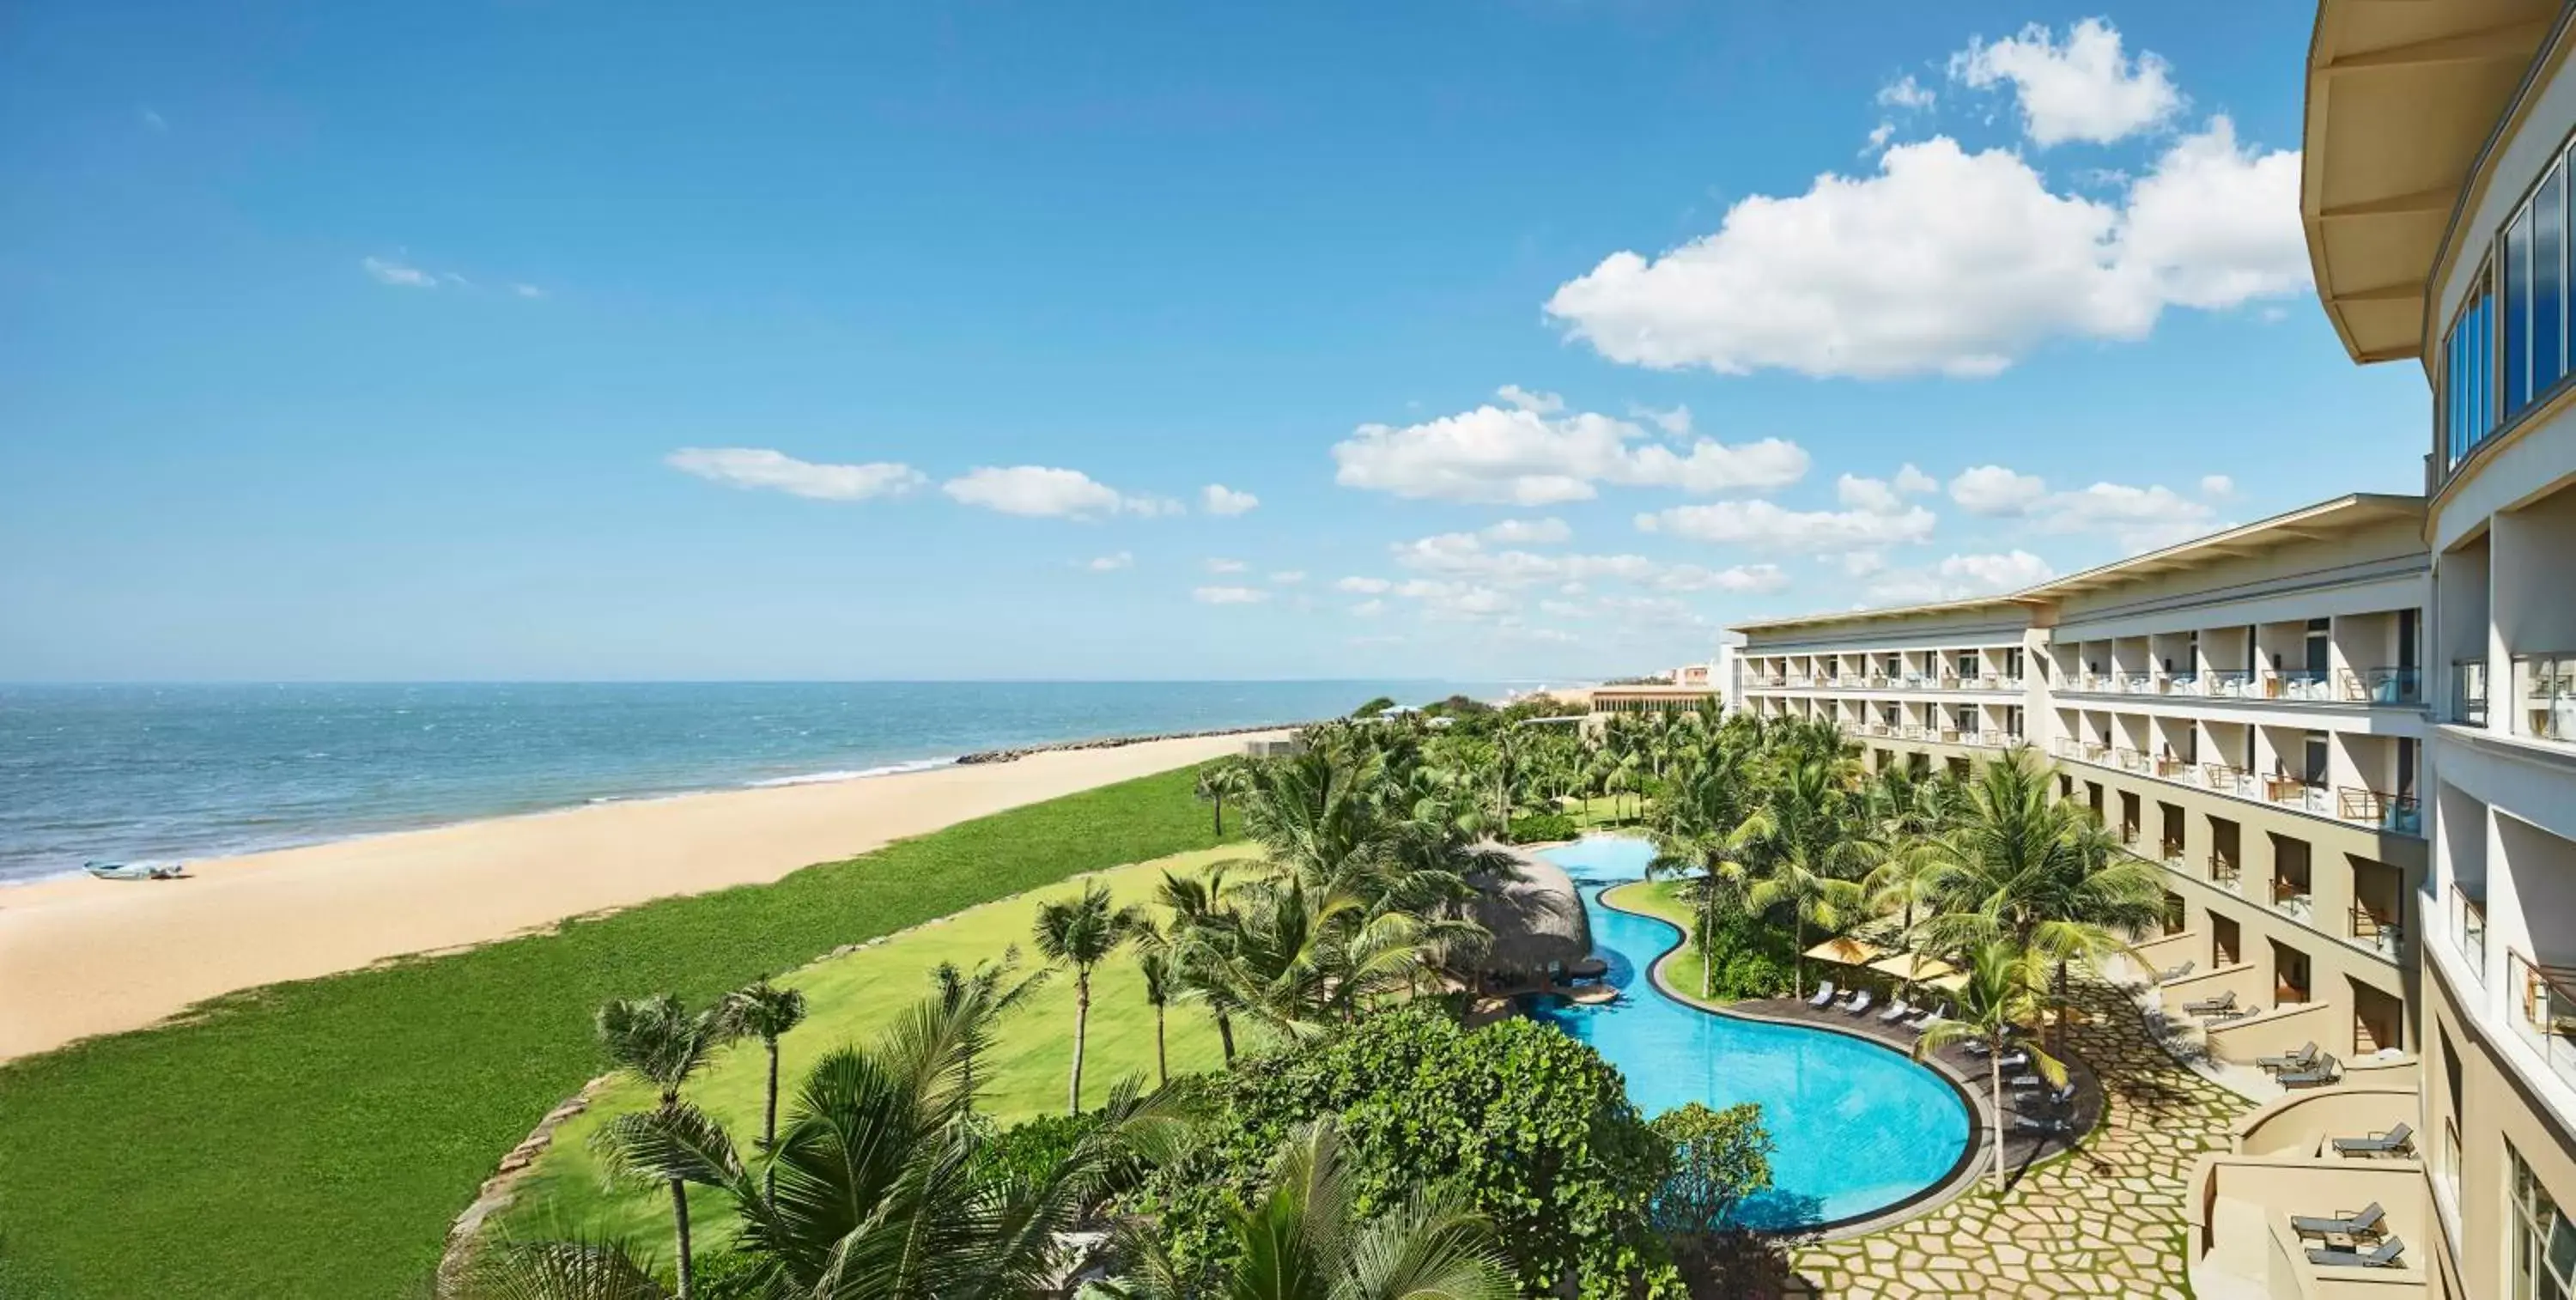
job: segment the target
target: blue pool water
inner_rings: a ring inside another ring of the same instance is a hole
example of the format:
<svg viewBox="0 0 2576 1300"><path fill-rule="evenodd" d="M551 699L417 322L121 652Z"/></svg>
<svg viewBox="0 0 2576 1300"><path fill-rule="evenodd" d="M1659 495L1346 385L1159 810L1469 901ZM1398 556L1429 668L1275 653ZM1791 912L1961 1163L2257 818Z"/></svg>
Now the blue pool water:
<svg viewBox="0 0 2576 1300"><path fill-rule="evenodd" d="M1968 1111L1950 1084L1899 1053L1832 1031L1719 1016L1681 1003L1653 989L1644 972L1682 937L1671 924L1605 907L1598 900L1603 888L1642 877L1653 846L1633 837L1595 837L1541 853L1569 873L1583 893L1596 948L1621 996L1613 1003L1589 1008L1546 1001L1532 1014L1593 1046L1625 1075L1632 1099L1649 1117L1694 1100L1715 1108L1755 1102L1776 1145L1771 1160L1775 1186L1737 1211L1739 1220L1755 1228L1782 1229L1833 1223L1874 1213L1932 1186L1953 1168L1970 1138Z"/></svg>

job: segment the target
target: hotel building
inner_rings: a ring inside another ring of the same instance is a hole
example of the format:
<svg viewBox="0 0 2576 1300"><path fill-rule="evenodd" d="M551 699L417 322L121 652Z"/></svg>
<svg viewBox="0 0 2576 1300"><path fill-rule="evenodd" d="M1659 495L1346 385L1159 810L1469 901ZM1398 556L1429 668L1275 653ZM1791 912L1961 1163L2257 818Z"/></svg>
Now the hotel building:
<svg viewBox="0 0 2576 1300"><path fill-rule="evenodd" d="M2151 1007L2225 993L2258 1013L2184 1031L2219 1062L2242 1063L2313 1040L2340 1059L2335 1083L2263 1098L2193 1176L2192 1280L2200 1296L2565 1300L2576 1293L2576 562L2576 321L2570 321L2576 134L2576 4L2529 0L2322 0L2307 64L2302 210L2320 301L2356 363L2414 361L2428 378L2423 496L2354 495L1993 599L1746 624L1721 687L1732 709L1834 720L1858 738L1872 763L1961 764L2025 743L2057 760L2061 796L2081 800L2166 875L2165 931L2142 944ZM2287 1217L2358 1209L2375 1200L2405 1247L2392 1268L2314 1265ZM2404 1123L2413 1142L2396 1157L2338 1156L2331 1142Z"/></svg>

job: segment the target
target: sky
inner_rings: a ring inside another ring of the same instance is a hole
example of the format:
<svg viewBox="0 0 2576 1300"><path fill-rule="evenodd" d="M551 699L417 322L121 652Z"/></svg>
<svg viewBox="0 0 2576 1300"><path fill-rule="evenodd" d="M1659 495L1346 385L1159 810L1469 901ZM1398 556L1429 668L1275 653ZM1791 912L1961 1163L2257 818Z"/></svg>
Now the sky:
<svg viewBox="0 0 2576 1300"><path fill-rule="evenodd" d="M450 5L16 3L0 19L0 680L1592 677L1705 661L1730 621L2000 591L2350 491L2419 491L2428 416L2418 367L2352 365L2316 305L2296 211L2304 5L1607 2L661 6L471 1Z"/></svg>

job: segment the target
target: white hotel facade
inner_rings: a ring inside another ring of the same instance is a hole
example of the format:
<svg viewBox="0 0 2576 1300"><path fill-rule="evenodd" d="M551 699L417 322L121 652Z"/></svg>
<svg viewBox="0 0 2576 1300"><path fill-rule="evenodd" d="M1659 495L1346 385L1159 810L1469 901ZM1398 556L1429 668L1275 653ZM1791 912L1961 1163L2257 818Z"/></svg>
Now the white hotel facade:
<svg viewBox="0 0 2576 1300"><path fill-rule="evenodd" d="M2237 1126L2236 1150L2204 1158L2194 1178L2193 1278L2200 1295L2568 1300L2576 1285L2576 727L2576 319L2572 321L2576 4L2530 0L2323 0L2308 61L2302 205L2320 300L2356 363L2414 361L2428 378L2423 496L2355 494L1993 599L1750 623L1722 660L1729 708L1833 720L1860 741L1872 764L1959 765L2026 743L2058 762L2060 795L2084 801L2166 876L2167 921L2141 948L2157 969L2192 968L2146 995L2161 1004L2229 992L2260 1013L2191 1032L2221 1061L2246 1062L2314 1040L2342 1062L2337 1084L2267 1100ZM2407 1246L2399 1268L2358 1270L2312 1265L2286 1220L2376 1202ZM2338 1159L2327 1140L2404 1124L2417 1135L2404 1159Z"/></svg>

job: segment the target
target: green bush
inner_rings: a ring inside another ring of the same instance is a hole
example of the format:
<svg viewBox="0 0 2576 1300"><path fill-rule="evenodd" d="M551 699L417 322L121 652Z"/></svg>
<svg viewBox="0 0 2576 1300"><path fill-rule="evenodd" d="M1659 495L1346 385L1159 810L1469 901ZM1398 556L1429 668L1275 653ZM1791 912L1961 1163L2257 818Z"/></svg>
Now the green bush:
<svg viewBox="0 0 2576 1300"><path fill-rule="evenodd" d="M1373 1216L1438 1181L1455 1179L1496 1226L1527 1294L1548 1293L1568 1279L1583 1300L1627 1300L1679 1294L1679 1279L1647 1217L1670 1153L1627 1099L1622 1077L1589 1046L1537 1023L1517 1018L1471 1031L1427 1008L1411 1007L1376 1015L1324 1042L1294 1047L1242 1067L1219 1083L1218 1138L1158 1176L1134 1208L1160 1216L1159 1234L1186 1275L1210 1283L1231 1266L1224 1220L1229 1208L1257 1196L1271 1156L1293 1129L1324 1115L1336 1115L1361 1182L1355 1212Z"/></svg>
<svg viewBox="0 0 2576 1300"><path fill-rule="evenodd" d="M1098 1124L1097 1115L1058 1115L1040 1117L1006 1128L984 1152L984 1159L1004 1173L1036 1183L1070 1157L1078 1145Z"/></svg>
<svg viewBox="0 0 2576 1300"><path fill-rule="evenodd" d="M1564 814L1551 812L1524 815L1513 819L1510 825L1510 839L1517 843L1549 842L1576 839L1581 831L1574 818Z"/></svg>
<svg viewBox="0 0 2576 1300"><path fill-rule="evenodd" d="M1658 1116L1650 1123L1654 1133L1672 1146L1669 1170L1654 1203L1653 1220L1658 1230L1703 1246L1726 1230L1732 1210L1745 1198L1770 1186L1772 1179L1768 1158L1774 1143L1760 1121L1760 1106L1742 1103L1718 1112L1694 1101Z"/></svg>
<svg viewBox="0 0 2576 1300"><path fill-rule="evenodd" d="M1736 911L1721 914L1710 931L1702 935L1693 924L1693 942L1702 945L1703 957L1714 974L1714 996L1726 1001L1781 996L1791 991L1796 947L1792 935L1782 928Z"/></svg>

